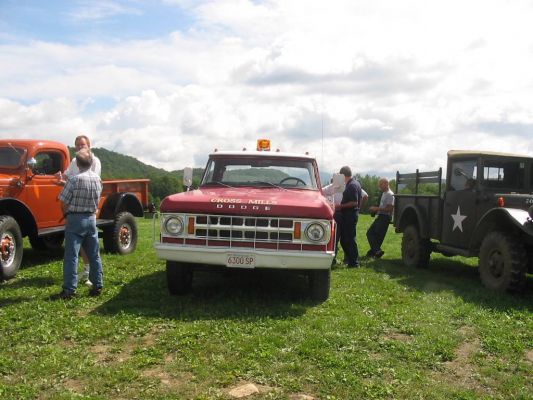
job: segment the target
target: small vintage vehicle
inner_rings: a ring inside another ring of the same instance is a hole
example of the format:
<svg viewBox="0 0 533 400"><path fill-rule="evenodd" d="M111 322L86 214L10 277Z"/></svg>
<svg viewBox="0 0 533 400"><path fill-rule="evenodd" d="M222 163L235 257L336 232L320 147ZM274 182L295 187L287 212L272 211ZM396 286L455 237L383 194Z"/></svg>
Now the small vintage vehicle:
<svg viewBox="0 0 533 400"><path fill-rule="evenodd" d="M479 271L482 282L489 288L500 291L519 291L523 289L527 280L527 272L533 272L533 158L520 155L502 153L452 150L448 152L448 161L446 182L442 193L442 170L407 174L396 173L397 188L407 184L414 187L414 194L396 194L394 225L397 232L403 232L402 247L402 259L407 266L427 267L431 252L439 252L447 256L458 255L469 257L479 257ZM419 194L419 187L425 184L438 184L438 195Z"/></svg>
<svg viewBox="0 0 533 400"><path fill-rule="evenodd" d="M229 268L234 270L243 269L276 269L297 271L309 276L311 297L317 301L324 301L329 297L330 283L330 268L334 253L335 225L332 208L322 194L317 163L310 155L275 152L270 151L270 141L260 139L257 151L215 151L210 154L199 189L168 196L161 204L160 241L155 243L155 250L158 257L166 260L167 283L170 294L184 294L191 290L193 272L199 269Z"/></svg>
<svg viewBox="0 0 533 400"><path fill-rule="evenodd" d="M58 197L62 189L55 174L66 169L70 162L69 149L63 144L50 141L5 139L0 141L0 280L6 280L14 277L20 267L23 255L23 237L28 237L32 247L37 250L56 249L62 246L65 222ZM134 216L141 217L148 202L148 179L116 180L104 181L102 194L97 212L97 225L101 230L105 250L121 254L131 253L136 248L137 238L137 228Z"/></svg>

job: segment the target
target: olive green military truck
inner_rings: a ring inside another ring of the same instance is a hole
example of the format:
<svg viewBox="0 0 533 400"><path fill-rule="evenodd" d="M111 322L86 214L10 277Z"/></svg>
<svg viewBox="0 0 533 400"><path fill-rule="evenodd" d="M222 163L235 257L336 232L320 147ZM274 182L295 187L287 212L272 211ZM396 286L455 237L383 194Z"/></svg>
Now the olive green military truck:
<svg viewBox="0 0 533 400"><path fill-rule="evenodd" d="M442 170L404 174L397 173L396 182L397 188L393 221L396 232L403 232L401 249L404 265L423 268L427 267L433 251L449 256L479 257L479 274L484 285L492 290L514 292L524 290L528 274L533 272L533 158L527 156L489 152L463 151L453 150L448 152L446 180L442 183ZM421 194L421 188L429 188L432 184L436 194ZM401 187L410 187L413 194L401 194L406 190Z"/></svg>

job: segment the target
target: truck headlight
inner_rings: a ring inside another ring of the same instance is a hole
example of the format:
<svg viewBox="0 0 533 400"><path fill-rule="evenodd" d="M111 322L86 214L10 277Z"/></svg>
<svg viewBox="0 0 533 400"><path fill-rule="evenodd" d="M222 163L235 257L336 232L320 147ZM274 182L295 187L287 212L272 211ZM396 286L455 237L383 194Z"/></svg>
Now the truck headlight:
<svg viewBox="0 0 533 400"><path fill-rule="evenodd" d="M165 220L164 224L164 228L167 233L174 235L178 235L182 233L183 231L184 225L182 220L178 217L170 217Z"/></svg>
<svg viewBox="0 0 533 400"><path fill-rule="evenodd" d="M310 241L314 242L318 242L324 239L326 233L324 228L321 224L317 223L310 223L312 224L308 225L305 231L306 236Z"/></svg>

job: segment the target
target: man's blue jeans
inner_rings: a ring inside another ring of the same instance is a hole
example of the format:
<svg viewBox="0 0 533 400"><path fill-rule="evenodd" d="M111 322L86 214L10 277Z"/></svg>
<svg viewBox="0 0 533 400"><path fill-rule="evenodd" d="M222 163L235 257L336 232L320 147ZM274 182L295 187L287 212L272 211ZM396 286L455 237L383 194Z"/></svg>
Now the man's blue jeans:
<svg viewBox="0 0 533 400"><path fill-rule="evenodd" d="M65 292L72 293L76 291L78 279L77 274L78 258L80 247L83 247L90 262L89 280L93 283L94 288L103 288L103 273L102 264L99 253L99 248L98 231L96 227L96 218L94 214L90 213L81 213L79 214L68 214L65 230L65 250L63 266L63 288Z"/></svg>

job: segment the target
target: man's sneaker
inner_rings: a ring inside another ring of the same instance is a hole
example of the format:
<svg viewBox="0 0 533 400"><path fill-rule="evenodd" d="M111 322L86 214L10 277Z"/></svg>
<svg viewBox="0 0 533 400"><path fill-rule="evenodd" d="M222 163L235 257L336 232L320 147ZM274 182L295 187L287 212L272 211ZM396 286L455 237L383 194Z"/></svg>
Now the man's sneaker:
<svg viewBox="0 0 533 400"><path fill-rule="evenodd" d="M70 300L77 296L75 292L68 292L64 290L63 289L60 293L50 296L50 299L53 300Z"/></svg>
<svg viewBox="0 0 533 400"><path fill-rule="evenodd" d="M92 282L88 279L87 278L84 282L85 285L89 287L92 287L93 286Z"/></svg>
<svg viewBox="0 0 533 400"><path fill-rule="evenodd" d="M94 297L100 296L102 292L102 288L97 288L93 287L89 292L89 296Z"/></svg>
<svg viewBox="0 0 533 400"><path fill-rule="evenodd" d="M381 258L384 254L385 252L382 250L380 250L378 251L374 254L375 259L376 258L377 259Z"/></svg>

